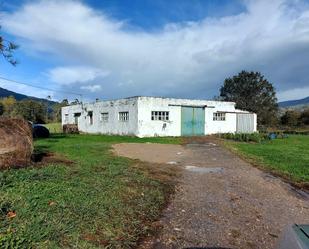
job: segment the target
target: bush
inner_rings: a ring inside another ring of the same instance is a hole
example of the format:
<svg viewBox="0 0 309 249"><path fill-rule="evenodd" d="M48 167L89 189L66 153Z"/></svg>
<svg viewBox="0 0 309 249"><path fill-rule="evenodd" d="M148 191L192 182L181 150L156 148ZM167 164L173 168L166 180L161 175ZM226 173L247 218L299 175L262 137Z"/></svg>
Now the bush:
<svg viewBox="0 0 309 249"><path fill-rule="evenodd" d="M287 130L282 132L285 134L289 134L302 135L309 135L309 130L300 131L294 130Z"/></svg>
<svg viewBox="0 0 309 249"><path fill-rule="evenodd" d="M268 139L268 138L267 134L253 133L226 133L222 134L219 134L219 137L226 139L243 142L252 142L259 143L264 140Z"/></svg>

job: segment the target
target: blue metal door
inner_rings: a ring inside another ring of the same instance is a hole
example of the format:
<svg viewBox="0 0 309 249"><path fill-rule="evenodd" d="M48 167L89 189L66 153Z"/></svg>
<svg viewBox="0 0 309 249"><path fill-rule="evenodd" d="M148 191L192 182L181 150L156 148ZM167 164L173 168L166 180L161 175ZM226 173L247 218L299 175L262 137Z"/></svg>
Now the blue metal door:
<svg viewBox="0 0 309 249"><path fill-rule="evenodd" d="M205 112L204 108L200 107L181 107L181 135L184 136L204 135L206 133L204 132L205 126Z"/></svg>

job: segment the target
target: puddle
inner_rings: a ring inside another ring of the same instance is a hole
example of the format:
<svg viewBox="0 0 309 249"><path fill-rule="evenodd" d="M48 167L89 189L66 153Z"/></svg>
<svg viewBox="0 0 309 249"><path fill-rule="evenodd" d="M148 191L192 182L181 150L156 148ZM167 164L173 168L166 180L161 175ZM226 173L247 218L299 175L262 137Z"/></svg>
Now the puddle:
<svg viewBox="0 0 309 249"><path fill-rule="evenodd" d="M219 167L211 168L207 168L199 167L188 165L189 166L185 166L185 169L191 172L204 173L221 173L223 170L223 168Z"/></svg>
<svg viewBox="0 0 309 249"><path fill-rule="evenodd" d="M178 162L174 161L170 161L168 162L167 163L167 164L174 165L178 164Z"/></svg>

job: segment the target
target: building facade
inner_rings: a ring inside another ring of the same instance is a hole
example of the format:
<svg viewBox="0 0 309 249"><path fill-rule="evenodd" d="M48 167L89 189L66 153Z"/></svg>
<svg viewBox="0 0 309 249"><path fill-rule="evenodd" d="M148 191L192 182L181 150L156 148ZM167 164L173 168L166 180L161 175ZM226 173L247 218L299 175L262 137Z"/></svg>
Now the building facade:
<svg viewBox="0 0 309 249"><path fill-rule="evenodd" d="M241 110L235 109L235 103L231 102L181 99L150 97L138 97L140 96L108 101L98 101L93 103L89 103L67 106L62 108L62 125L67 124L76 124L80 132L90 133L107 134L128 135L132 135L140 137L165 136L182 136L205 135L219 133L249 133L256 132L257 120L256 114Z"/></svg>

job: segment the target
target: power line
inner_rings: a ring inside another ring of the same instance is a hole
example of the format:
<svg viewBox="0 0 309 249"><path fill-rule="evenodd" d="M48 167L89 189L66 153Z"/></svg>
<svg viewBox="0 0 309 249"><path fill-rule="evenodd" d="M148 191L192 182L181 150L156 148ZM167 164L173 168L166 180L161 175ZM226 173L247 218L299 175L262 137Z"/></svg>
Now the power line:
<svg viewBox="0 0 309 249"><path fill-rule="evenodd" d="M32 84L27 83L14 80L13 80L0 76L0 79L11 82L22 85L30 86L31 87L40 89L45 90L56 92L59 92L69 94L80 96L82 99L83 95L82 94L73 92L58 90L44 87L38 86L36 86Z"/></svg>

